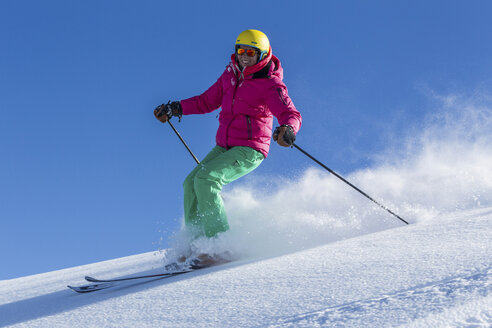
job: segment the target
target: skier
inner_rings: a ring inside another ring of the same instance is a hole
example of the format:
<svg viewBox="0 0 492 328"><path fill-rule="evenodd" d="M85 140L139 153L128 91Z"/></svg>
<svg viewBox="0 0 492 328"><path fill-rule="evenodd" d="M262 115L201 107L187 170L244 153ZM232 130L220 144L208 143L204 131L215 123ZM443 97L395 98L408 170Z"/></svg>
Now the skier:
<svg viewBox="0 0 492 328"><path fill-rule="evenodd" d="M282 82L283 70L279 59L273 55L267 36L261 31L250 29L240 33L235 44L235 52L223 73L211 87L200 95L179 101L173 101L158 106L154 111L155 117L164 124L173 116L180 118L184 115L209 113L221 107L218 130L216 136L216 145L201 162L187 177L184 182L184 203L185 225L195 238L204 236L212 238L229 229L227 218L220 192L223 186L245 175L255 169L268 155L274 115L280 124L275 130L273 138L280 146L287 147L291 146L301 125L301 116L288 95L286 85ZM209 264L220 260L215 254L194 254L200 263ZM187 256L182 256L181 261L185 260Z"/></svg>

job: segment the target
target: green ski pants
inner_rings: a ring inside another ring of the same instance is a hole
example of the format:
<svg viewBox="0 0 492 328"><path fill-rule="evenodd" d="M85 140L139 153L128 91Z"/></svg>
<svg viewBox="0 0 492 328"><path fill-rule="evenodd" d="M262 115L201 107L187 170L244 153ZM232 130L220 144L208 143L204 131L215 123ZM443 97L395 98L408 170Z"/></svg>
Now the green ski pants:
<svg viewBox="0 0 492 328"><path fill-rule="evenodd" d="M184 191L184 201L185 223L188 228L194 233L194 237L206 236L207 237L214 237L221 232L227 231L229 227L223 201L220 195L221 190L223 186L245 175L255 169L265 159L263 154L249 147L234 147L227 150L216 145L210 152L192 172L188 176L185 180L183 185Z"/></svg>

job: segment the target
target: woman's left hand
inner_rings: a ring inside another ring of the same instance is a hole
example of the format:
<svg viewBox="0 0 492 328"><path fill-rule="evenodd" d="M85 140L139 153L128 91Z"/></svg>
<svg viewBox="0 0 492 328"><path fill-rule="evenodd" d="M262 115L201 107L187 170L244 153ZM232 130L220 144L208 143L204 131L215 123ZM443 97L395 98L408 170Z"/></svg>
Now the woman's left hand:
<svg viewBox="0 0 492 328"><path fill-rule="evenodd" d="M276 128L274 134L273 133L273 138L280 146L287 147L291 147L294 142L296 138L295 134L293 130L290 126L286 125L282 125L282 126Z"/></svg>

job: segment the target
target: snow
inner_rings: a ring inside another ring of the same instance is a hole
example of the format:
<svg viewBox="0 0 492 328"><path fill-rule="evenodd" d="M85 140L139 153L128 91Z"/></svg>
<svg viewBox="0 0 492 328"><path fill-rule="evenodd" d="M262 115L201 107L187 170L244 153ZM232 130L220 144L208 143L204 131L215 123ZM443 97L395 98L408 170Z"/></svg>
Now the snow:
<svg viewBox="0 0 492 328"><path fill-rule="evenodd" d="M164 264L189 245L186 235L179 233L171 240L172 249L143 254L0 282L0 327L278 327L492 327L492 124L492 110L472 102L460 103L453 97L442 117L434 118L426 129L410 137L405 145L388 146L388 151L399 156L380 156L399 160L378 162L373 167L350 173L346 178L410 222L405 225L324 171L312 168L271 191L262 189L263 177L224 191L231 229L214 241L198 240L191 244L192 248L219 253L227 250L237 258L235 262L170 278L120 283L117 287L87 294L76 294L65 286L83 284L85 275L103 278L160 273Z"/></svg>
<svg viewBox="0 0 492 328"><path fill-rule="evenodd" d="M159 273L164 254L155 252L0 282L0 326L27 327L159 327L308 327L327 326L331 327L364 326L390 327L402 325L412 327L447 327L451 326L488 327L492 326L492 244L492 208L454 212L430 223L411 225L364 235L285 255L260 259L248 259L168 279L121 283L119 287L86 294L77 294L65 287L68 284L84 284L83 276L89 273L101 278L140 273Z"/></svg>

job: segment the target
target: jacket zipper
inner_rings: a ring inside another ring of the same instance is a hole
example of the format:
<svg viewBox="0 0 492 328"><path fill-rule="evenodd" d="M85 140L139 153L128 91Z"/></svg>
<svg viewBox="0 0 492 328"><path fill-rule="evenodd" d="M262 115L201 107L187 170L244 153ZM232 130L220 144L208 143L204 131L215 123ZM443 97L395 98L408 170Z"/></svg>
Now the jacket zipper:
<svg viewBox="0 0 492 328"><path fill-rule="evenodd" d="M235 88L233 94L231 108L231 112L233 115L233 109L235 102L235 98L237 90L240 84L241 80L240 76L238 76L236 77L236 81ZM242 75L242 72L241 73ZM244 81L244 78L243 79Z"/></svg>
<svg viewBox="0 0 492 328"><path fill-rule="evenodd" d="M284 105L288 106L288 105L282 93L282 89L281 88L277 88L277 91L281 100L284 104Z"/></svg>
<svg viewBox="0 0 492 328"><path fill-rule="evenodd" d="M251 140L252 138L252 132L251 119L249 115L246 115L247 122L248 134L248 140Z"/></svg>
<svg viewBox="0 0 492 328"><path fill-rule="evenodd" d="M239 77L237 77L235 87L233 93L231 108L231 112L232 118L228 125L226 129L226 148L228 149L230 148L228 144L227 143L228 137L228 133L230 126L232 123L234 118L234 114L233 110L234 106L236 93L239 86Z"/></svg>

